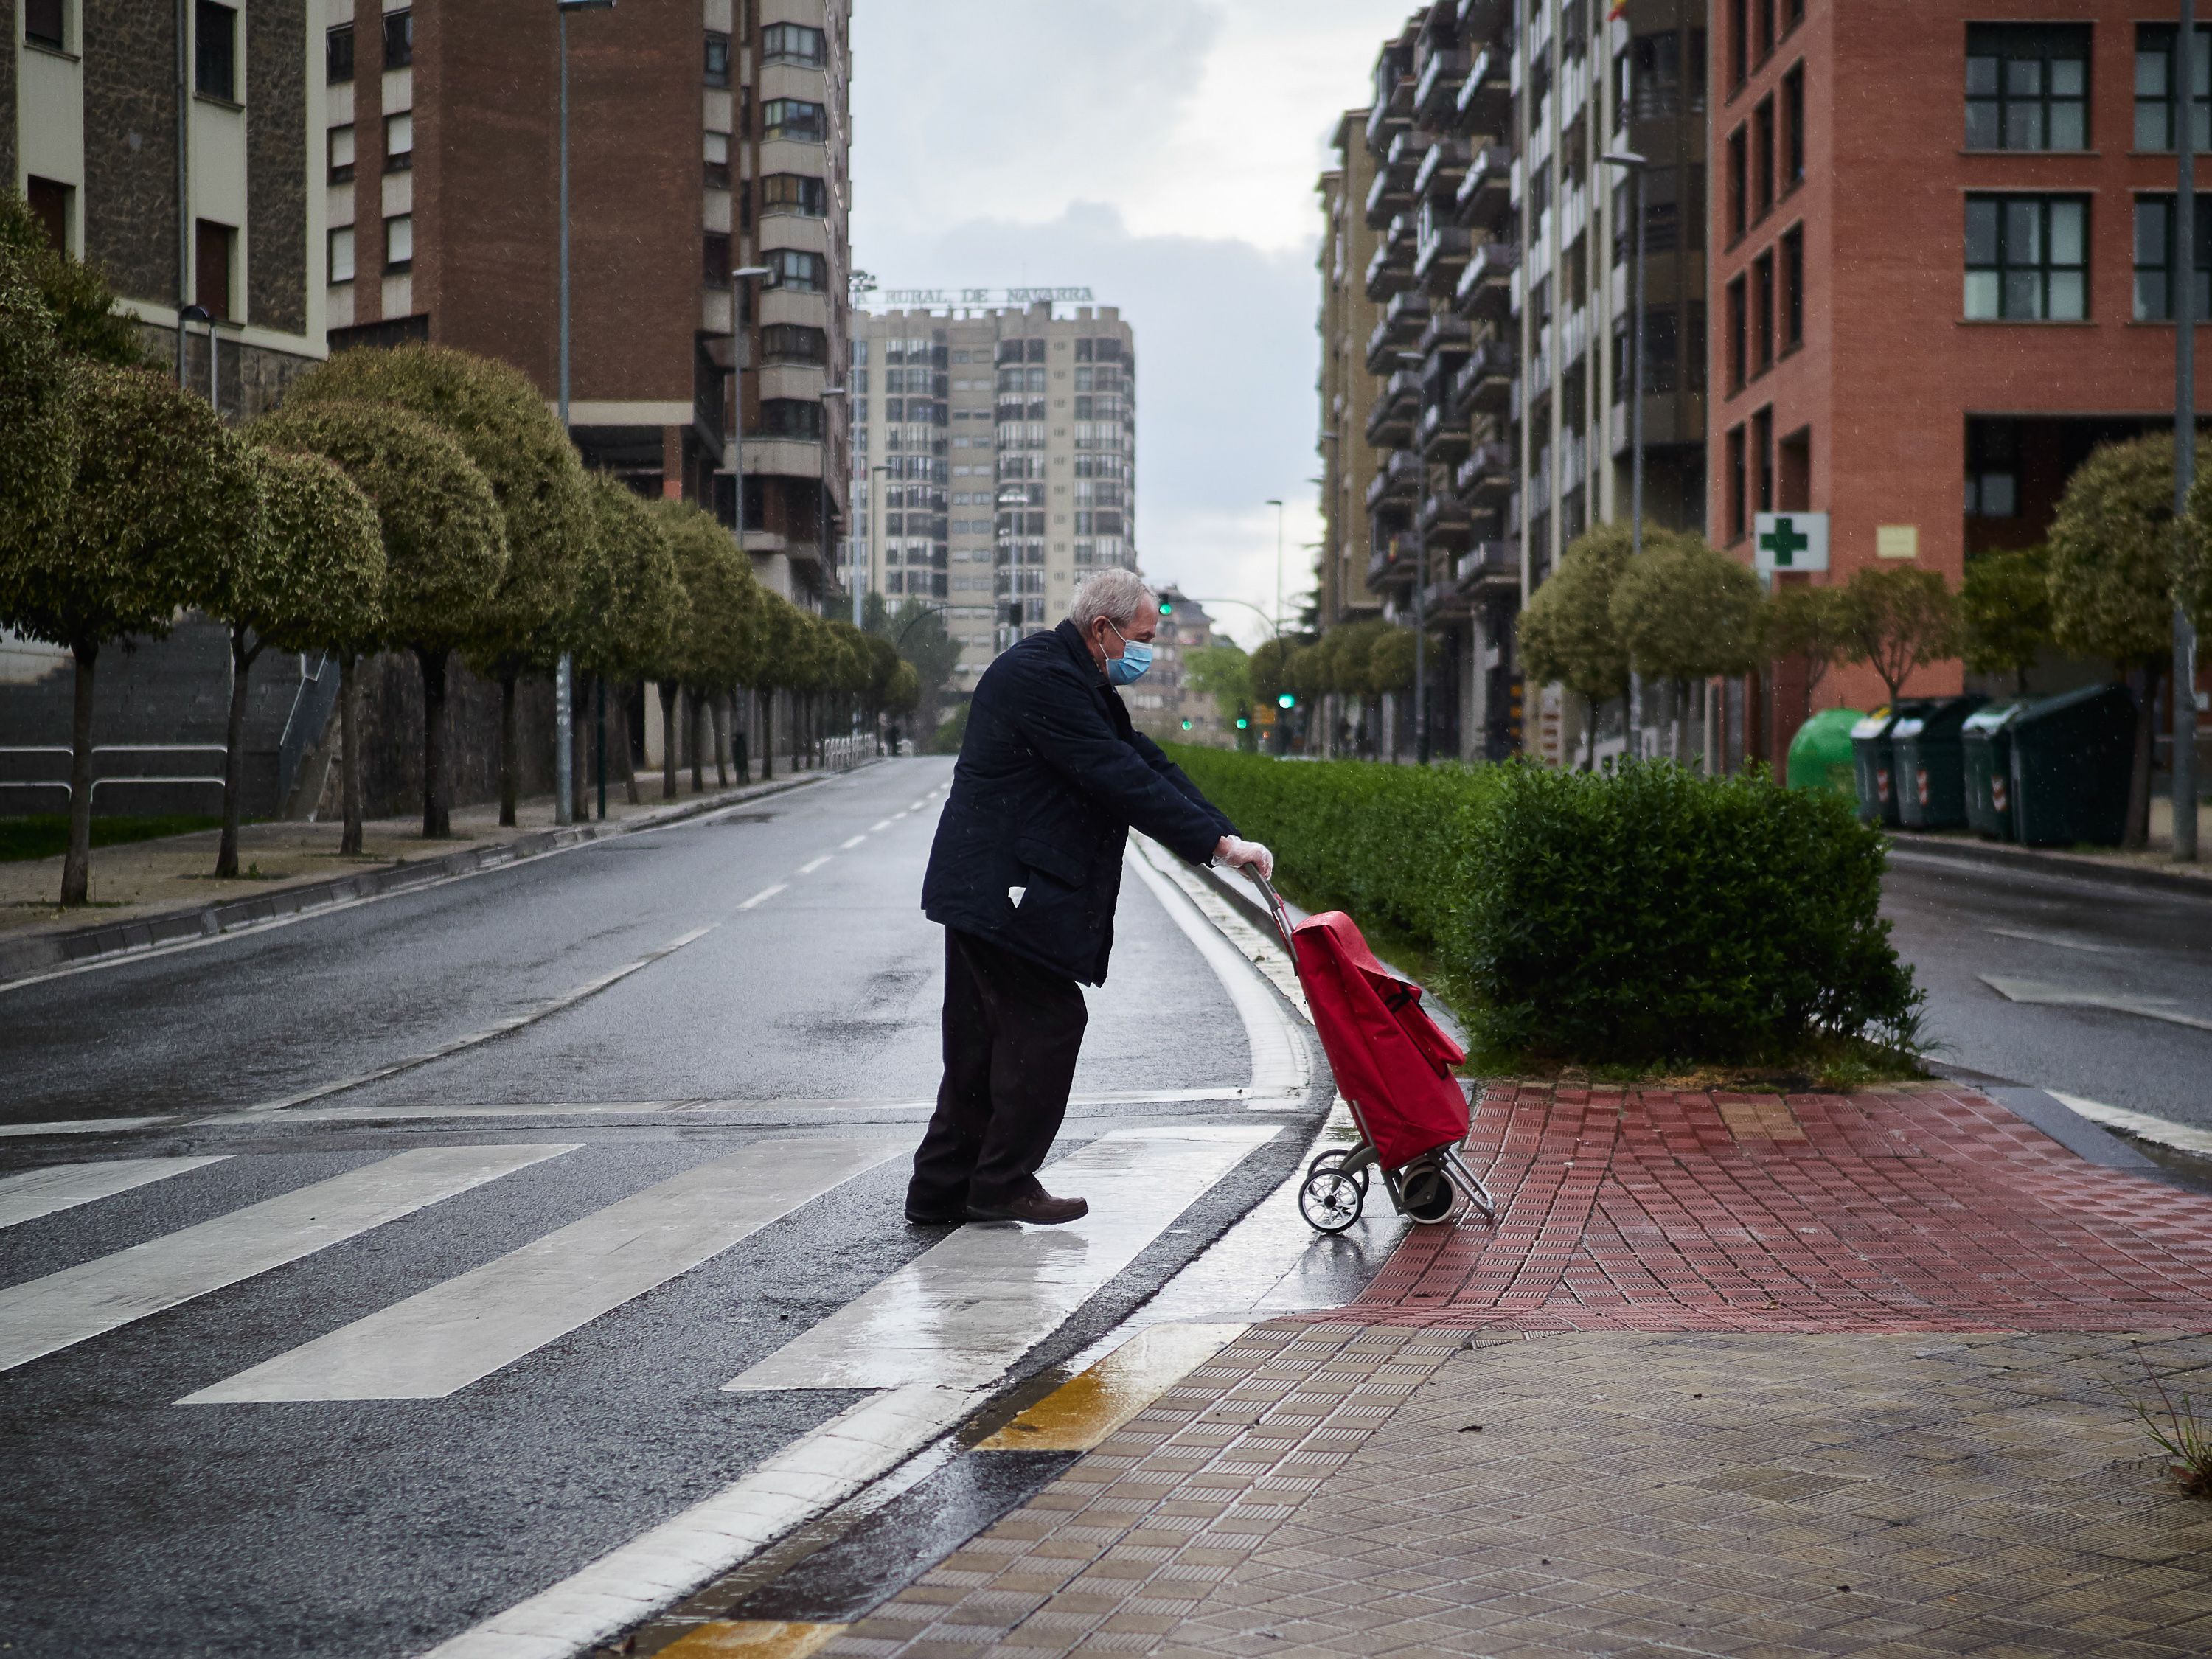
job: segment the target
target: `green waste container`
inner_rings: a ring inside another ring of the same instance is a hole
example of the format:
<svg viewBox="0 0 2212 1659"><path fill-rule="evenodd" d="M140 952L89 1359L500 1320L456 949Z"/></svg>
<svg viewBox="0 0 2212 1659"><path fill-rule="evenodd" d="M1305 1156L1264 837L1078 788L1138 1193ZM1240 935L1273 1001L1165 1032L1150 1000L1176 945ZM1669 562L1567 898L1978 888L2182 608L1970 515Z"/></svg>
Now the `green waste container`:
<svg viewBox="0 0 2212 1659"><path fill-rule="evenodd" d="M2022 702L1985 706L1967 718L1961 729L1966 821L1969 827L1985 838L2008 841L2016 839L2010 775L2012 744L2010 721L2027 705Z"/></svg>
<svg viewBox="0 0 2212 1659"><path fill-rule="evenodd" d="M1901 718L1892 729L1889 740L1895 757L1893 778L1902 826L1917 830L1936 830L1962 825L1967 822L1961 729L1966 719L1987 702L1984 696L1977 694L1931 700L1922 713Z"/></svg>
<svg viewBox="0 0 2212 1659"><path fill-rule="evenodd" d="M2118 845L2124 833L2136 718L2134 700L2124 687L2117 684L2087 688L2036 702L2017 713L2011 722L2011 781L2016 839L2030 846Z"/></svg>
<svg viewBox="0 0 2212 1659"><path fill-rule="evenodd" d="M1802 725L1790 746L1787 757L1787 784L1792 789L1831 791L1853 803L1858 797L1850 734L1864 716L1857 711L1837 708L1815 713Z"/></svg>
<svg viewBox="0 0 2212 1659"><path fill-rule="evenodd" d="M1897 827L1901 824L1891 735L1898 721L1923 714L1928 706L1926 700L1909 699L1877 710L1856 724L1850 731L1858 798L1858 815L1863 821Z"/></svg>

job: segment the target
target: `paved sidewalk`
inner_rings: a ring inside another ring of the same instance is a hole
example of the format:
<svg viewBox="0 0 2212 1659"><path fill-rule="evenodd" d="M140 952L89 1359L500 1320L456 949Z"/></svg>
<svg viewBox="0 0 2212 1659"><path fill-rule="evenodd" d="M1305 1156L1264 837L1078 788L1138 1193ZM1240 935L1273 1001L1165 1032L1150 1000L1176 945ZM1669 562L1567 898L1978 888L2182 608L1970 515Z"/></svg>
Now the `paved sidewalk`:
<svg viewBox="0 0 2212 1659"><path fill-rule="evenodd" d="M1415 1231L1363 1297L1333 1316L1257 1325L1184 1377L1042 1492L854 1626L815 1628L843 1659L1081 1653L1600 1655L2170 1655L2212 1653L2212 1504L2182 1498L2133 1413L2153 1368L2176 1395L2212 1393L2212 1199L2081 1162L1989 1100L1955 1086L1783 1098L1515 1086L1486 1096L1469 1147L1501 1200L1501 1224Z"/></svg>

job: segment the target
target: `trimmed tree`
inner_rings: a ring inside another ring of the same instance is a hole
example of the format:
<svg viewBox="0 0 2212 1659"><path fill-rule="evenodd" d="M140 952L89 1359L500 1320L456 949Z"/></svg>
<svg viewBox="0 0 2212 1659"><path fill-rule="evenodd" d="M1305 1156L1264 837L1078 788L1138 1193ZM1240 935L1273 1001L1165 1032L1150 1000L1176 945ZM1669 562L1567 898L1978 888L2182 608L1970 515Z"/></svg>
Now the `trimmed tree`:
<svg viewBox="0 0 2212 1659"><path fill-rule="evenodd" d="M62 352L73 358L120 368L166 368L149 353L135 318L115 308L113 289L99 268L51 246L45 227L12 189L0 188L0 261L9 263L28 283L51 322ZM11 462L14 428L8 426L11 444Z"/></svg>
<svg viewBox="0 0 2212 1659"><path fill-rule="evenodd" d="M6 434L7 463L0 467L0 621L14 621L5 608L16 570L27 561L38 560L62 532L76 455L76 430L70 371L48 308L42 303L29 264L16 250L0 242L0 433Z"/></svg>
<svg viewBox="0 0 2212 1659"><path fill-rule="evenodd" d="M1220 719L1231 733L1231 741L1241 746L1249 734L1249 728L1240 733L1234 724L1238 719L1250 719L1252 690L1249 655L1231 640L1220 636L1212 643L1187 654L1184 664L1186 681L1195 690L1213 699Z"/></svg>
<svg viewBox="0 0 2212 1659"><path fill-rule="evenodd" d="M32 636L68 647L76 661L69 838L60 897L64 905L82 905L88 899L94 698L97 660L105 644L132 635L166 637L178 612L223 590L234 562L258 534L259 496L241 446L223 428L207 404L161 377L143 370L80 364L75 371L76 460L61 529L21 550L0 574L0 618Z"/></svg>
<svg viewBox="0 0 2212 1659"><path fill-rule="evenodd" d="M214 875L227 878L238 875L244 760L241 740L252 668L264 648L302 652L337 647L339 642L373 635L380 623L386 562L378 515L363 494L335 464L319 455L252 447L246 455L260 494L262 532L241 548L224 584L204 607L229 627L233 675L227 727L224 818Z"/></svg>
<svg viewBox="0 0 2212 1659"><path fill-rule="evenodd" d="M2050 556L2047 548L2038 546L2021 550L1987 553L1968 559L1959 599L1963 661L1970 672L2011 678L2016 695L2025 695L2027 672L2053 641L2050 586Z"/></svg>
<svg viewBox="0 0 2212 1659"><path fill-rule="evenodd" d="M1957 603L1937 573L1919 569L1861 567L1844 585L1839 612L1845 662L1868 664L1882 681L1893 706L1899 698L1905 683L1916 670L1955 656L1960 647Z"/></svg>
<svg viewBox="0 0 2212 1659"><path fill-rule="evenodd" d="M2157 690L2171 659L2173 605L2178 591L2202 625L2207 618L2207 595L2191 534L2185 568L2177 557L2172 437L2160 434L2100 448L2074 472L2051 530L2049 583L2054 637L2061 647L2077 654L2107 659L2127 675L2137 705L2137 729L2124 846L2142 847L2148 842L2150 777L2155 734ZM2212 465L2212 447L2199 443L2197 465ZM2191 497L2191 523L2202 525L2199 493Z"/></svg>
<svg viewBox="0 0 2212 1659"><path fill-rule="evenodd" d="M690 603L667 537L647 503L619 480L603 473L591 473L586 479L596 531L578 593L577 617L572 624L580 668L615 688L615 728L625 734L629 728L629 701L635 683L665 669L688 617ZM632 805L639 802L636 775L627 738L620 742L626 798Z"/></svg>
<svg viewBox="0 0 2212 1659"><path fill-rule="evenodd" d="M1689 684L1718 676L1749 672L1759 659L1764 593L1754 574L1694 537L1646 527L1646 554L1629 560L1616 581L1607 609L1635 672L1669 684L1674 708L1672 745L1677 763L1684 757Z"/></svg>
<svg viewBox="0 0 2212 1659"><path fill-rule="evenodd" d="M677 677L690 704L689 755L695 793L705 787L699 741L701 716L710 699L738 684L747 665L752 612L758 591L746 558L729 530L708 513L682 501L653 502L651 509L668 541L676 570L689 599L688 620L679 640ZM662 693L669 750L673 751L675 684L664 681Z"/></svg>
<svg viewBox="0 0 2212 1659"><path fill-rule="evenodd" d="M1844 590L1841 587L1791 584L1777 586L1767 604L1764 629L1769 659L1801 659L1808 664L1807 696L1812 697L1826 672L1843 659L1849 647Z"/></svg>
<svg viewBox="0 0 2212 1659"><path fill-rule="evenodd" d="M1585 765L1594 766L1597 714L1605 703L1627 696L1631 668L1628 649L1613 620L1612 597L1618 581L1633 556L1631 529L1626 525L1605 524L1593 526L1568 546L1555 573L1538 588L1520 616L1517 638L1525 682L1535 684L1556 684L1583 699L1587 707Z"/></svg>
<svg viewBox="0 0 2212 1659"><path fill-rule="evenodd" d="M287 396L289 404L363 400L393 404L428 419L452 434L489 482L502 515L508 555L499 583L477 610L464 647L468 662L501 688L501 823L514 824L519 772L516 743L516 695L522 674L550 671L562 651L574 648L577 592L595 525L580 464L567 434L527 376L509 364L445 347L413 343L390 350L341 352L301 378Z"/></svg>
<svg viewBox="0 0 2212 1659"><path fill-rule="evenodd" d="M416 655L425 693L423 833L427 838L450 834L450 793L446 775L445 737L447 670L452 653L475 637L479 606L497 587L507 561L503 519L490 486L453 436L421 416L386 402L310 402L288 405L255 422L250 434L271 448L303 450L325 456L343 469L378 512L386 563L380 606L385 618L380 642L407 649ZM346 732L349 756L356 733Z"/></svg>

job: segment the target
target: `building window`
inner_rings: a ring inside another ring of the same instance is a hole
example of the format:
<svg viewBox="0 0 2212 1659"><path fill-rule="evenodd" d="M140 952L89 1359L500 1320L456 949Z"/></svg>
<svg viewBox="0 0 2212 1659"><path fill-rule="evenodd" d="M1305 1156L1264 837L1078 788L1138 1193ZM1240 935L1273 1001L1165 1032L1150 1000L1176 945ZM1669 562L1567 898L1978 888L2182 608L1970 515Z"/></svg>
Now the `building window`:
<svg viewBox="0 0 2212 1659"><path fill-rule="evenodd" d="M1747 532L1745 507L1747 493L1747 431L1741 424L1728 431L1725 441L1724 515L1728 541L1732 544L1741 540Z"/></svg>
<svg viewBox="0 0 2212 1659"><path fill-rule="evenodd" d="M194 255L194 301L217 321L232 320L233 264L236 234L234 228L204 220L196 221Z"/></svg>
<svg viewBox="0 0 2212 1659"><path fill-rule="evenodd" d="M330 28L326 33L325 56L326 82L331 84L349 83L355 78L355 31L351 24Z"/></svg>
<svg viewBox="0 0 2212 1659"><path fill-rule="evenodd" d="M228 102L236 102L237 12L231 7L217 3L216 0L196 0L193 20L194 36L195 89L199 95Z"/></svg>
<svg viewBox="0 0 2212 1659"><path fill-rule="evenodd" d="M1753 0L1756 25L1756 50L1758 60L1762 62L1772 53L1777 41L1777 23L1776 0Z"/></svg>
<svg viewBox="0 0 2212 1659"><path fill-rule="evenodd" d="M49 247L66 254L70 249L70 228L73 188L69 185L33 175L26 179L26 201L32 216L39 222Z"/></svg>
<svg viewBox="0 0 2212 1659"><path fill-rule="evenodd" d="M1748 20L1748 0L1729 0L1729 43L1730 83L1731 88L1741 87L1747 79L1750 67Z"/></svg>
<svg viewBox="0 0 2212 1659"><path fill-rule="evenodd" d="M823 434L823 407L819 403L800 399L770 398L761 401L759 434L769 437L819 442Z"/></svg>
<svg viewBox="0 0 2212 1659"><path fill-rule="evenodd" d="M726 286L732 279L732 239L727 233L708 231L702 234L702 280L708 285L718 287Z"/></svg>
<svg viewBox="0 0 2212 1659"><path fill-rule="evenodd" d="M827 289L828 266L825 256L796 250L781 249L767 252L762 261L771 271L767 286L799 292L823 292Z"/></svg>
<svg viewBox="0 0 2212 1659"><path fill-rule="evenodd" d="M1753 265L1753 329L1755 371L1762 374L1771 367L1774 357L1775 319L1775 255L1771 252L1759 256Z"/></svg>
<svg viewBox="0 0 2212 1659"><path fill-rule="evenodd" d="M1965 315L1968 319L2081 320L2087 317L2087 225L2089 204L2082 197L1970 196L1966 199Z"/></svg>
<svg viewBox="0 0 2212 1659"><path fill-rule="evenodd" d="M1748 136L1746 129L1741 125L1729 137L1727 156L1727 208L1729 240L1732 244L1744 235L1747 228L1748 166Z"/></svg>
<svg viewBox="0 0 2212 1659"><path fill-rule="evenodd" d="M2173 51L2178 30L2171 24L2138 24L2136 38L2134 149L2143 151L2172 150L2177 146L2174 112L2178 76ZM2212 27L2197 28L2191 68L2191 103L2194 114L2194 149L2200 153L2212 149Z"/></svg>
<svg viewBox="0 0 2212 1659"><path fill-rule="evenodd" d="M703 133L703 155L704 183L708 188L728 191L732 185L730 165L730 136L726 133L709 131Z"/></svg>
<svg viewBox="0 0 2212 1659"><path fill-rule="evenodd" d="M819 67L826 64L826 37L821 29L794 24L784 23L769 26L762 32L762 49L763 64L786 63Z"/></svg>
<svg viewBox="0 0 2212 1659"><path fill-rule="evenodd" d="M1729 389L1732 392L1741 389L1747 380L1748 293L1746 277L1740 276L1729 284L1727 291L1728 360Z"/></svg>
<svg viewBox="0 0 2212 1659"><path fill-rule="evenodd" d="M729 34L718 31L708 31L704 37L704 84L710 88L726 89L731 87L732 42Z"/></svg>
<svg viewBox="0 0 2212 1659"><path fill-rule="evenodd" d="M411 270L412 254L412 229L411 215L399 215L384 220L385 252L384 270L389 274Z"/></svg>
<svg viewBox="0 0 2212 1659"><path fill-rule="evenodd" d="M1785 352L1802 345L1804 336L1804 231L1801 225L1787 232L1780 242L1780 313L1782 349Z"/></svg>
<svg viewBox="0 0 2212 1659"><path fill-rule="evenodd" d="M1760 410L1753 416L1751 430L1752 464L1753 468L1754 498L1756 513L1772 513L1775 509L1775 477L1773 446L1773 412L1771 407Z"/></svg>
<svg viewBox="0 0 2212 1659"><path fill-rule="evenodd" d="M1782 126L1781 191L1785 196L1804 184L1806 167L1805 112L1805 71L1802 64L1788 71L1782 82Z"/></svg>
<svg viewBox="0 0 2212 1659"><path fill-rule="evenodd" d="M382 67L388 70L410 66L412 62L411 10L398 10L384 15L382 30Z"/></svg>
<svg viewBox="0 0 2212 1659"><path fill-rule="evenodd" d="M23 31L26 42L58 52L68 51L68 0L23 0Z"/></svg>
<svg viewBox="0 0 2212 1659"><path fill-rule="evenodd" d="M348 182L355 177L355 151L356 134L354 125L348 124L329 129L326 137L328 183L334 185Z"/></svg>
<svg viewBox="0 0 2212 1659"><path fill-rule="evenodd" d="M356 276L356 246L354 228L349 226L332 229L327 234L328 282L333 284L351 282Z"/></svg>
<svg viewBox="0 0 2212 1659"><path fill-rule="evenodd" d="M822 179L797 174L781 173L769 175L762 181L763 215L784 214L822 218L827 213L826 185Z"/></svg>
<svg viewBox="0 0 2212 1659"><path fill-rule="evenodd" d="M2138 197L2135 202L2133 316L2136 321L2170 321L2174 319L2176 212L2174 195ZM2212 317L2212 195L2197 194L2191 232L2195 247L2195 317L2199 322Z"/></svg>
<svg viewBox="0 0 2212 1659"><path fill-rule="evenodd" d="M409 170L412 167L412 132L411 112L404 112L385 117L383 123L385 157L383 172L388 173Z"/></svg>
<svg viewBox="0 0 2212 1659"><path fill-rule="evenodd" d="M2019 427L2010 421L1972 420L1968 422L1966 450L1966 515L1978 518L2013 518L2019 512Z"/></svg>
<svg viewBox="0 0 2212 1659"><path fill-rule="evenodd" d="M820 104L793 99L770 99L762 104L762 137L765 140L781 139L787 141L819 143L826 141L827 131L826 109Z"/></svg>
<svg viewBox="0 0 2212 1659"><path fill-rule="evenodd" d="M1763 219L1773 205L1776 191L1776 111L1774 100L1771 98L1762 101L1754 112L1753 128L1753 159L1755 217Z"/></svg>
<svg viewBox="0 0 2212 1659"><path fill-rule="evenodd" d="M793 325L769 325L763 327L760 336L762 357L764 362L813 366L824 365L828 360L827 335L822 329Z"/></svg>
<svg viewBox="0 0 2212 1659"><path fill-rule="evenodd" d="M2089 28L2082 26L1976 25L1969 28L1966 67L1966 147L1972 149L2078 150L2087 148Z"/></svg>
<svg viewBox="0 0 2212 1659"><path fill-rule="evenodd" d="M1804 0L1784 0L1784 38L1803 21L1805 6Z"/></svg>

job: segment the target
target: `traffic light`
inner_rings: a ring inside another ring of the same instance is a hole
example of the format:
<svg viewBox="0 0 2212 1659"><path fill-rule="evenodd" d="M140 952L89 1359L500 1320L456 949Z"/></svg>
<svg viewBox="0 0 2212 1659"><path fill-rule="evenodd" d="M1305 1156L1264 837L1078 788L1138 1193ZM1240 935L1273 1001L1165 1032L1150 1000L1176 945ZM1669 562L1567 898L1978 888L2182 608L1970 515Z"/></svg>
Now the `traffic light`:
<svg viewBox="0 0 2212 1659"><path fill-rule="evenodd" d="M1277 701L1279 707L1286 711L1295 708L1297 702L1295 695L1288 690L1279 695Z"/></svg>
<svg viewBox="0 0 2212 1659"><path fill-rule="evenodd" d="M1194 723L1190 719L1185 718L1181 721L1181 728L1185 731L1192 730Z"/></svg>
<svg viewBox="0 0 2212 1659"><path fill-rule="evenodd" d="M1164 596L1159 599L1159 614L1164 617L1171 616L1174 611L1174 605L1171 599Z"/></svg>
<svg viewBox="0 0 2212 1659"><path fill-rule="evenodd" d="M1235 721L1236 728L1240 732L1249 729L1250 722L1247 718L1240 717Z"/></svg>

